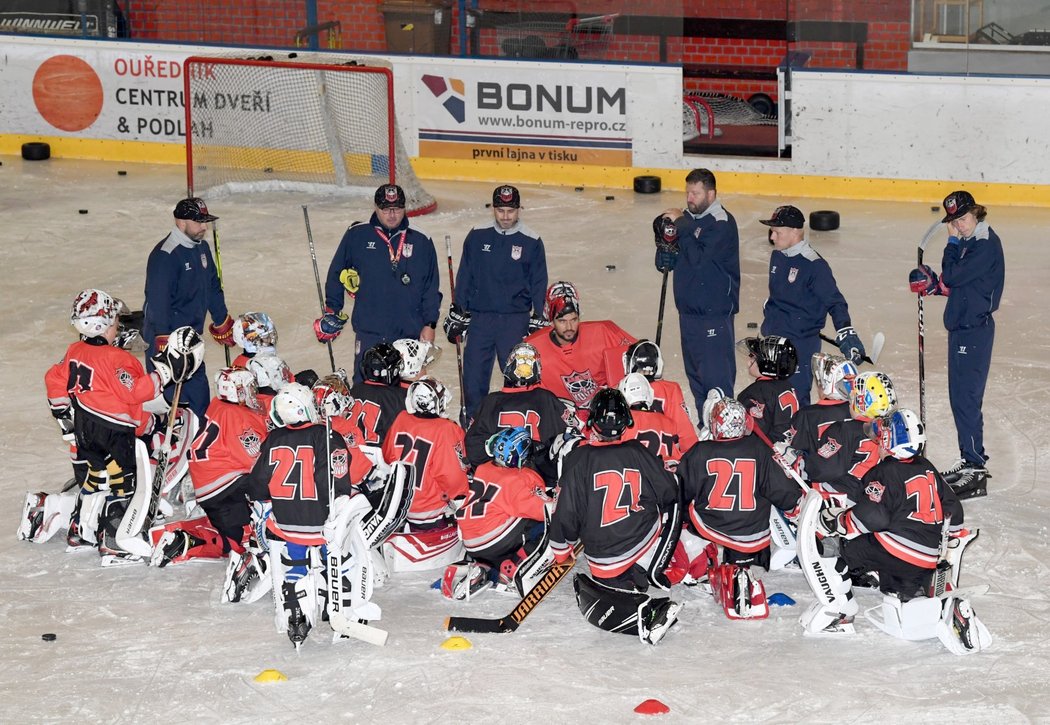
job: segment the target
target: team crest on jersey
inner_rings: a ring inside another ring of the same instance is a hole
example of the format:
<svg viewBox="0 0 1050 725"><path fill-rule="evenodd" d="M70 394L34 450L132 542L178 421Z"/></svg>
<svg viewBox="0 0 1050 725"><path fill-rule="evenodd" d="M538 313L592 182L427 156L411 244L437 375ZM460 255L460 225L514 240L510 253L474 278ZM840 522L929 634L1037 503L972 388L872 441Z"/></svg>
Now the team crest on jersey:
<svg viewBox="0 0 1050 725"><path fill-rule="evenodd" d="M796 280L798 272L798 268L793 268L793 267L789 269L788 278L788 283L792 283Z"/></svg>
<svg viewBox="0 0 1050 725"><path fill-rule="evenodd" d="M348 471L348 454L345 449L332 452L331 457L332 476L339 477L347 475Z"/></svg>
<svg viewBox="0 0 1050 725"><path fill-rule="evenodd" d="M882 499L885 490L885 486L878 481L871 481L865 488L865 492L871 501L875 503L880 503Z"/></svg>
<svg viewBox="0 0 1050 725"><path fill-rule="evenodd" d="M402 254L405 259L412 257L413 251L413 243L404 242L402 246Z"/></svg>
<svg viewBox="0 0 1050 725"><path fill-rule="evenodd" d="M258 457L260 453L262 440L260 435L255 431L249 428L242 432L238 438L246 453L253 457Z"/></svg>
<svg viewBox="0 0 1050 725"><path fill-rule="evenodd" d="M830 458L838 452L843 446L836 440L830 437L825 444L818 449L818 453L821 457Z"/></svg>
<svg viewBox="0 0 1050 725"><path fill-rule="evenodd" d="M519 245L512 245L511 252L511 258L516 261L520 259L522 255L523 248Z"/></svg>
<svg viewBox="0 0 1050 725"><path fill-rule="evenodd" d="M117 376L120 383L126 388L130 390L134 383L134 378L129 372L122 368L117 369Z"/></svg>
<svg viewBox="0 0 1050 725"><path fill-rule="evenodd" d="M764 411L766 404L754 401L752 406L748 410L749 413L753 418L760 419L764 417Z"/></svg>
<svg viewBox="0 0 1050 725"><path fill-rule="evenodd" d="M589 369L582 372L574 371L568 375L560 376L562 381L569 393L571 398L578 404L584 404L590 401L594 394L598 391L599 387L590 374Z"/></svg>
<svg viewBox="0 0 1050 725"><path fill-rule="evenodd" d="M207 259L206 255L202 252L200 255L201 262L202 266L202 268L207 269L208 265L207 263Z"/></svg>

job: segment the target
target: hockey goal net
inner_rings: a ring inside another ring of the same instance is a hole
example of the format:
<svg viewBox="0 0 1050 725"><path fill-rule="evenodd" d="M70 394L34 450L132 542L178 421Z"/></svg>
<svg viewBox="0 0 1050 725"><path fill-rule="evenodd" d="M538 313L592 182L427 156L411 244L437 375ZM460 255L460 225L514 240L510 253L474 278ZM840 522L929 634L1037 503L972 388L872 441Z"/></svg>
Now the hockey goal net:
<svg viewBox="0 0 1050 725"><path fill-rule="evenodd" d="M412 168L396 125L392 71L370 59L367 66L356 60L341 63L321 62L302 55L295 61L196 56L185 59L184 68L186 120L187 184L190 195L212 197L230 193L283 190L322 194L341 193L370 196L382 183L398 183L405 191L409 216L434 211L438 202L425 190Z"/></svg>

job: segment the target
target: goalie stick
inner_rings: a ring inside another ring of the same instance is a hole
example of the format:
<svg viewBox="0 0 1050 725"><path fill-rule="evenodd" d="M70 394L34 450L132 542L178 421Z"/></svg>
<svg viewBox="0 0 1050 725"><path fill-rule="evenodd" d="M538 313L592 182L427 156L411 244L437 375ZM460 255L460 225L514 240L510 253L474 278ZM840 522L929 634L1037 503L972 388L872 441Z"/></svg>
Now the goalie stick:
<svg viewBox="0 0 1050 725"><path fill-rule="evenodd" d="M223 276L220 249L219 238L217 228L217 220L212 220L212 233L215 258L216 271L220 287L224 292L223 283ZM231 361L230 346L223 344L226 367L230 367ZM236 320L234 324L239 324Z"/></svg>
<svg viewBox="0 0 1050 725"><path fill-rule="evenodd" d="M460 408L459 421L462 428L466 429L468 425L465 403L464 378L462 348L462 344L458 338L455 343L457 358L458 379L460 392ZM446 234L445 239L450 288L451 303L455 301L455 282L454 278L451 239L450 235Z"/></svg>
<svg viewBox="0 0 1050 725"><path fill-rule="evenodd" d="M138 481L126 511L115 534L115 539L118 546L131 554L149 559L153 550L149 541L141 537L142 531L148 531L156 516L160 501L162 489L170 459L172 433L178 413L178 405L182 390L183 382L179 381L176 385L168 415L165 437L159 447L151 484L148 488L143 481Z"/></svg>
<svg viewBox="0 0 1050 725"><path fill-rule="evenodd" d="M861 358L862 362L875 365L881 355L885 342L885 335L881 332L876 332L872 340L870 347L871 353ZM838 347L838 344L835 339L820 332L819 338L823 341Z"/></svg>
<svg viewBox="0 0 1050 725"><path fill-rule="evenodd" d="M323 317L326 313L324 298L320 281L314 244L307 205L302 205L303 212L314 276L320 307L320 313ZM329 339L326 343L330 360L331 367L333 374L336 370L332 342Z"/></svg>
<svg viewBox="0 0 1050 725"><path fill-rule="evenodd" d="M925 370L925 356L924 352L925 334L924 311L924 295L920 293L917 297L918 355L919 399L919 408L920 420L925 428L926 422ZM921 268L923 264L925 248L934 234L942 224L940 220L931 225L918 245L917 256L917 265Z"/></svg>
<svg viewBox="0 0 1050 725"><path fill-rule="evenodd" d="M445 627L447 631L470 633L506 633L516 631L519 625L531 612L570 571L583 550L583 544L578 542L574 547L573 558L563 563L555 563L523 597L508 615L497 618L482 618L450 616L446 620Z"/></svg>

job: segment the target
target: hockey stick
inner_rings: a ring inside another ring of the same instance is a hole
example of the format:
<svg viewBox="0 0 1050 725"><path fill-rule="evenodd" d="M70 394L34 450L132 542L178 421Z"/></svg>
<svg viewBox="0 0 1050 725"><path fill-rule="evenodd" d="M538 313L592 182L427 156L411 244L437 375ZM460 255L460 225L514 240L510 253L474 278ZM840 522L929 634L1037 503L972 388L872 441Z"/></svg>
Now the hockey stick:
<svg viewBox="0 0 1050 725"><path fill-rule="evenodd" d="M217 228L217 221L212 221L212 229L213 243L215 255L216 270L220 287L224 291L222 267L218 233ZM230 350L229 346L223 345L225 357L226 367L230 367L231 363Z"/></svg>
<svg viewBox="0 0 1050 725"><path fill-rule="evenodd" d="M862 356L861 361L873 365L877 363L885 343L885 335L881 332L876 332L871 343L871 354ZM838 345L835 339L820 332L819 336L821 340L837 347Z"/></svg>
<svg viewBox="0 0 1050 725"><path fill-rule="evenodd" d="M799 474L792 468L783 464L772 442L767 435L758 425L753 423L752 428L752 432L761 440L774 452L773 458L784 471L790 477L801 487L804 492L808 494L811 489L803 480Z"/></svg>
<svg viewBox="0 0 1050 725"><path fill-rule="evenodd" d="M118 546L131 554L146 558L150 557L152 550L150 542L139 535L150 528L156 516L170 458L172 433L177 415L183 382L179 381L176 385L171 404L164 438L156 454L157 458L150 487L146 487L143 481L136 482L136 487L125 513L115 534L115 539Z"/></svg>
<svg viewBox="0 0 1050 725"><path fill-rule="evenodd" d="M310 253L318 296L321 315L325 316L325 305L319 276L314 243L309 217L307 205L302 205ZM336 368L331 340L326 342L332 370L333 374Z"/></svg>
<svg viewBox="0 0 1050 725"><path fill-rule="evenodd" d="M925 359L924 349L925 345L924 300L924 295L920 293L917 297L918 355L919 397L919 409L920 419L925 429L926 421L926 412ZM929 241L941 225L942 221L937 221L931 225L918 245L917 256L917 264L920 269L923 264L925 249Z"/></svg>
<svg viewBox="0 0 1050 725"><path fill-rule="evenodd" d="M668 270L664 269L662 273L663 277L660 298L658 313L658 320L654 342L658 348L661 340L664 316L668 276Z"/></svg>
<svg viewBox="0 0 1050 725"><path fill-rule="evenodd" d="M461 407L460 412L459 419L461 427L467 429L467 414L465 404L464 377L463 367L462 346L458 338L455 344L456 348L459 386L460 392L460 403ZM450 235L446 234L445 239L450 288L450 297L454 303L455 298L455 287L451 241Z"/></svg>
<svg viewBox="0 0 1050 725"><path fill-rule="evenodd" d="M555 563L539 581L524 596L511 612L506 616L493 619L451 616L446 619L445 630L469 633L506 633L515 631L520 624L559 582L569 573L583 549L582 542L575 545L573 558L564 563Z"/></svg>

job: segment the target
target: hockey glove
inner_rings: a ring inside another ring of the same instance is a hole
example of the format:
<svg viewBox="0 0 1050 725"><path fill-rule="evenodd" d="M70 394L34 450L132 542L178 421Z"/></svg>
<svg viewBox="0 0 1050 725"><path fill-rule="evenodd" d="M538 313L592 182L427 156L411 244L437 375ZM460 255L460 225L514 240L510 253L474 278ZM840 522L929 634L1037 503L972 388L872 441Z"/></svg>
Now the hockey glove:
<svg viewBox="0 0 1050 725"><path fill-rule="evenodd" d="M816 527L817 532L825 537L844 536L846 533L846 528L844 524L843 519L846 509L825 503L820 512Z"/></svg>
<svg viewBox="0 0 1050 725"><path fill-rule="evenodd" d="M938 294L939 280L938 276L929 265L924 264L912 270L909 274L909 285L912 292L924 296Z"/></svg>
<svg viewBox="0 0 1050 725"><path fill-rule="evenodd" d="M852 326L847 326L838 330L836 334L835 341L844 357L855 364L859 364L866 355L866 351L860 339L855 330Z"/></svg>
<svg viewBox="0 0 1050 725"><path fill-rule="evenodd" d="M217 343L227 347L231 347L235 345L232 334L234 323L233 319L228 313L226 317L220 324L210 324L208 330Z"/></svg>
<svg viewBox="0 0 1050 725"><path fill-rule="evenodd" d="M337 338L342 331L349 317L344 313L333 311L331 308L325 307L325 314L314 322L314 328L315 334L319 342L324 343L329 342Z"/></svg>
<svg viewBox="0 0 1050 725"><path fill-rule="evenodd" d="M355 297L360 287L360 277L358 271L353 268L346 268L340 274L339 279L351 298Z"/></svg>
<svg viewBox="0 0 1050 725"><path fill-rule="evenodd" d="M657 249L655 257L655 265L658 271L663 272L674 271L679 251L678 240L678 232L674 221L661 214L654 219L653 224L655 241Z"/></svg>
<svg viewBox="0 0 1050 725"><path fill-rule="evenodd" d="M471 313L453 302L445 319L443 325L443 329L449 342L456 343L460 341L466 333L469 327L471 319Z"/></svg>
<svg viewBox="0 0 1050 725"><path fill-rule="evenodd" d="M161 379L162 387L171 382L185 382L199 368L203 360L203 343L198 333L191 327L187 326L176 329L171 335L169 343L164 351L156 353L152 359L157 372Z"/></svg>
<svg viewBox="0 0 1050 725"><path fill-rule="evenodd" d="M532 334L543 328L548 326L549 322L541 316L534 315L530 317L528 324L528 334Z"/></svg>
<svg viewBox="0 0 1050 725"><path fill-rule="evenodd" d="M60 428L63 440L71 443L75 441L74 434L74 414L71 405L61 409L52 409L52 413L56 420Z"/></svg>
<svg viewBox="0 0 1050 725"><path fill-rule="evenodd" d="M154 345L158 353L166 348L169 336L167 335L157 335L154 340Z"/></svg>

